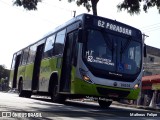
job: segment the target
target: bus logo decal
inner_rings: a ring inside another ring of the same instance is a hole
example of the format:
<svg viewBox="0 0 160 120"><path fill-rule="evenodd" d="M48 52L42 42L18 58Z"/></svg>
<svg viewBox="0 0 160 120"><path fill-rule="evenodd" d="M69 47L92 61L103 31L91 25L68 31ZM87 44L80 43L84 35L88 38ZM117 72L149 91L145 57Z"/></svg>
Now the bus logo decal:
<svg viewBox="0 0 160 120"><path fill-rule="evenodd" d="M115 82L114 81L113 86L117 86L117 82Z"/></svg>

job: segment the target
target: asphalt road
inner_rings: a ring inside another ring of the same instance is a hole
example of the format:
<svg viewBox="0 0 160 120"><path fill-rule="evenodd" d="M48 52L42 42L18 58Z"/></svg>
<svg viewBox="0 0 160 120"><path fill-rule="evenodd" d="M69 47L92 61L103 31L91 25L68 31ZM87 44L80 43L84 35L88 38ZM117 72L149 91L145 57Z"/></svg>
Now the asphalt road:
<svg viewBox="0 0 160 120"><path fill-rule="evenodd" d="M84 102L71 100L67 100L65 104L61 104L53 103L51 102L50 98L44 97L33 96L30 98L24 98L18 97L18 95L14 93L8 93L0 92L0 119L7 120L19 120L23 119L22 120L26 119L26 120L30 119L37 120L85 120L83 119L92 120L114 120L118 119L123 120L159 120L160 118L160 112L148 110L134 108L123 106L111 105L108 109L104 109L100 108L98 104L93 102Z"/></svg>

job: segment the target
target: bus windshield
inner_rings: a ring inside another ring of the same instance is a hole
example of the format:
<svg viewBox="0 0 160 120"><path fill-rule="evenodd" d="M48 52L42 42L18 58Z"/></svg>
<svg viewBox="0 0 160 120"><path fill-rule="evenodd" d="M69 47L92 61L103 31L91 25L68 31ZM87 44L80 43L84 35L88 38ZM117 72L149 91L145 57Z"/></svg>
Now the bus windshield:
<svg viewBox="0 0 160 120"><path fill-rule="evenodd" d="M87 33L87 40L86 44L84 48L84 56L85 60L90 67L94 69L104 70L107 71L117 73L133 75L141 71L141 62L142 57L141 52L141 43L134 40L130 37L123 37L108 33L104 31L105 32L103 32L96 30L88 30Z"/></svg>

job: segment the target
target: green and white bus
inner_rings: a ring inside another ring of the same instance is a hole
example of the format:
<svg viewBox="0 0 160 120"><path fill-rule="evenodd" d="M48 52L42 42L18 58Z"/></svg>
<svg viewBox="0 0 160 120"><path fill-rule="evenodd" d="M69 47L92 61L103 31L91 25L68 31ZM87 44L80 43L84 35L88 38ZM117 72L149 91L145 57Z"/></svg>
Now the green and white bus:
<svg viewBox="0 0 160 120"><path fill-rule="evenodd" d="M68 98L82 98L87 96L97 98L98 102L101 107L109 107L113 100L122 100L120 99L136 100L138 96L141 89L141 82L143 67L142 62L145 49L141 31L135 28L119 22L109 19L97 16L86 14L82 14L75 17L69 21L62 25L56 28L51 32L46 35L38 41L14 53L11 67L10 78L10 87L19 90L19 97L31 97L32 94L48 95L51 96L52 101L62 103Z"/></svg>

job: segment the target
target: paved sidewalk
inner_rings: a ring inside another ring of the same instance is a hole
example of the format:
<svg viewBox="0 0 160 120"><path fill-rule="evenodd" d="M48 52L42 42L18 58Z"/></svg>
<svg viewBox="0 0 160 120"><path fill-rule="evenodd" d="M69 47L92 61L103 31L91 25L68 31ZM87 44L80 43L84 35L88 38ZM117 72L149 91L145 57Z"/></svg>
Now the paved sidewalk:
<svg viewBox="0 0 160 120"><path fill-rule="evenodd" d="M151 110L155 111L160 112L160 105L158 108L158 106L155 108L147 106L139 105L132 104L119 102L115 101L113 101L112 104L113 105L121 106L128 107L136 108L140 109ZM95 102L95 101L88 99L84 99L86 98L82 99L74 99L74 101L88 102Z"/></svg>
<svg viewBox="0 0 160 120"><path fill-rule="evenodd" d="M149 110L159 111L160 113L160 107L157 106L156 108L151 107L147 106L137 105L132 104L122 103L114 101L113 102L112 104L115 105L121 106L130 107L142 109Z"/></svg>

